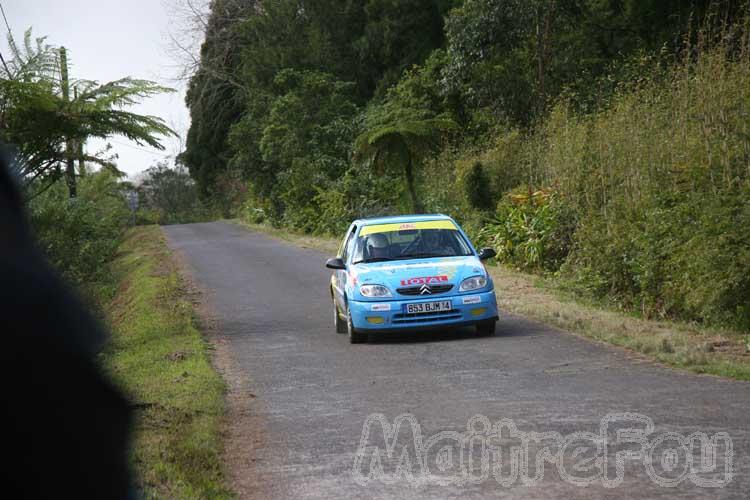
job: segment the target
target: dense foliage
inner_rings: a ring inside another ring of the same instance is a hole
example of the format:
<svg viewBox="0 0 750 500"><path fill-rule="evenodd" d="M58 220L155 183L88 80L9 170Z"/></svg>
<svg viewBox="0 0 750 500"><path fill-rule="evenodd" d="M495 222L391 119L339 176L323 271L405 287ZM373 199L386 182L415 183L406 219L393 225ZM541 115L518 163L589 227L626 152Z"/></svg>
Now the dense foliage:
<svg viewBox="0 0 750 500"><path fill-rule="evenodd" d="M524 269L544 271L554 271L560 268L568 256L575 227L575 214L555 193L548 191L536 191L509 195L498 204L495 217L485 225L478 235L479 241L488 244L497 250L499 259Z"/></svg>
<svg viewBox="0 0 750 500"><path fill-rule="evenodd" d="M144 172L138 186L133 191L138 198L137 224L169 224L197 222L208 219L209 215L200 201L196 184L183 167L178 164L174 169L171 165L165 160L157 163Z"/></svg>
<svg viewBox="0 0 750 500"><path fill-rule="evenodd" d="M130 213L121 192L120 181L107 170L83 178L79 185L79 196L70 200L65 184L58 183L34 199L29 207L31 222L40 245L53 266L70 281L79 285L95 283L107 279L107 264L113 257L121 241L121 237L129 219Z"/></svg>
<svg viewBox="0 0 750 500"><path fill-rule="evenodd" d="M547 126L545 146L538 160L545 177L566 195L567 203L583 216L575 234L574 249L565 266L566 274L574 279L575 288L639 309L646 314L675 315L750 326L750 226L747 222L750 215L750 140L746 110L750 105L750 54L746 32L741 34L742 48L722 43L700 52L698 58L687 60L658 79L641 83L636 88L618 93L609 108L593 116L573 118L563 103L553 113Z"/></svg>
<svg viewBox="0 0 750 500"><path fill-rule="evenodd" d="M446 212L457 217L477 238L498 248L501 259L518 267L562 276L576 292L607 299L643 313L750 327L750 273L747 195L750 188L746 110L750 106L747 7L743 2L696 0L419 0L399 1L214 0L199 72L194 76L187 101L194 120L184 157L205 201L254 220L311 232L339 232L353 217L409 211Z"/></svg>

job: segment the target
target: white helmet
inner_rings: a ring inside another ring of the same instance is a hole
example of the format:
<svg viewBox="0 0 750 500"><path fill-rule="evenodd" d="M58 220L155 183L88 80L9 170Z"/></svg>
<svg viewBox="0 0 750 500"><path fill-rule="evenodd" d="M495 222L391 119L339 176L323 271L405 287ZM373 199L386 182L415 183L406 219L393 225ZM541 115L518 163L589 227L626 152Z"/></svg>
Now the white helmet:
<svg viewBox="0 0 750 500"><path fill-rule="evenodd" d="M389 244L388 240L384 234L380 233L376 233L369 236L367 241L368 245L374 248L379 249L383 249L388 248Z"/></svg>

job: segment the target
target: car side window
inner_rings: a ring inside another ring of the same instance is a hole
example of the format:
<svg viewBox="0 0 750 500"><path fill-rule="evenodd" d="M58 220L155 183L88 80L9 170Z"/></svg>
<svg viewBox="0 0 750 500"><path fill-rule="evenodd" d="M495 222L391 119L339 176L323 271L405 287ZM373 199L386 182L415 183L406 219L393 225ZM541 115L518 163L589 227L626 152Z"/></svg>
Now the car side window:
<svg viewBox="0 0 750 500"><path fill-rule="evenodd" d="M336 257L339 258L343 258L343 255L345 251L346 244L349 240L349 238L351 234L351 227L345 234L345 235L338 249Z"/></svg>
<svg viewBox="0 0 750 500"><path fill-rule="evenodd" d="M352 226L351 230L344 244L342 257L341 257L344 262L347 262L348 257L351 251L351 246L353 239L355 233L357 229L356 226Z"/></svg>

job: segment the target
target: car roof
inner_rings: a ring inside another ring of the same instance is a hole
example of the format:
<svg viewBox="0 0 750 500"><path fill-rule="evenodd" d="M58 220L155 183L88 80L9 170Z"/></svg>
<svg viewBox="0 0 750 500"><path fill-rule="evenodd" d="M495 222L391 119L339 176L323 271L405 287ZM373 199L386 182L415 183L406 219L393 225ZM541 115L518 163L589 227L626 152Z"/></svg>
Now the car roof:
<svg viewBox="0 0 750 500"><path fill-rule="evenodd" d="M403 223L438 220L452 220L450 217L442 214L422 214L420 215L410 215L390 216L361 219L355 220L353 223L358 226L366 226L378 224L397 223Z"/></svg>

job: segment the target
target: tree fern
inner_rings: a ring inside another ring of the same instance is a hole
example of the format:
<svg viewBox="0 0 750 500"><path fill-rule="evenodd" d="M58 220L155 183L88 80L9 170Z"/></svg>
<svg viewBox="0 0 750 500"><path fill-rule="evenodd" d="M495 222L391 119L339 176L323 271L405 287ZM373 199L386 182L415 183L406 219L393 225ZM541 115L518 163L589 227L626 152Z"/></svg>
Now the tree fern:
<svg viewBox="0 0 750 500"><path fill-rule="evenodd" d="M71 100L64 100L59 75L60 60L58 49L46 43L45 37L32 40L31 29L25 33L23 45L19 46L13 38L9 37L12 58L8 63L8 69L0 69L0 140L10 144L15 150L17 158L16 168L30 196L45 189L61 177L61 164L70 158L65 146L70 142L83 143L92 138L104 139L119 135L140 145L146 145L159 150L164 150L159 137L176 135L161 118L129 112L124 109L152 96L173 90L149 81L128 77L103 84L88 80L71 80L70 85L76 89L78 95ZM84 155L82 160L115 169L111 159L97 155Z"/></svg>

